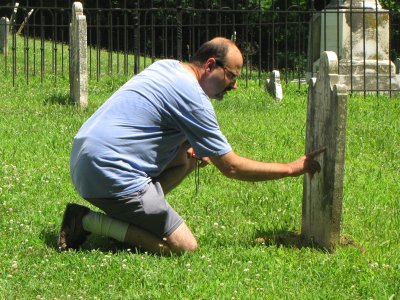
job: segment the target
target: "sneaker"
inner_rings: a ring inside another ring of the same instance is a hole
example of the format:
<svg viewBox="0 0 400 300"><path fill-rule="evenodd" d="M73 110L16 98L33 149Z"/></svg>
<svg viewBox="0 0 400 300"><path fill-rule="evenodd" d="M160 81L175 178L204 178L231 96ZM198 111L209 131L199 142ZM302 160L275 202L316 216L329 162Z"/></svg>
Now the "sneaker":
<svg viewBox="0 0 400 300"><path fill-rule="evenodd" d="M85 241L90 232L83 229L82 220L85 215L89 213L90 209L84 206L76 204L69 203L66 207L64 214L57 245L60 251L66 251L70 249L78 249Z"/></svg>

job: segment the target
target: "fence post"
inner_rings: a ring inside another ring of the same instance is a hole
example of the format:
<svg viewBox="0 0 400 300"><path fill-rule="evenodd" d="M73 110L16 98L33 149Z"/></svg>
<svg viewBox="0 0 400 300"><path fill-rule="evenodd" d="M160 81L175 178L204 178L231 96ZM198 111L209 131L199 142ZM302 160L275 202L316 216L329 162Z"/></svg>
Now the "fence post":
<svg viewBox="0 0 400 300"><path fill-rule="evenodd" d="M80 107L86 107L88 103L87 60L87 27L86 16L83 15L83 5L79 2L74 2L72 8L72 18L70 26L70 70L69 74L70 82L70 96L73 102L77 103Z"/></svg>
<svg viewBox="0 0 400 300"><path fill-rule="evenodd" d="M8 54L8 39L10 22L8 18L6 17L2 17L0 20L0 52L4 54L4 56L7 56Z"/></svg>

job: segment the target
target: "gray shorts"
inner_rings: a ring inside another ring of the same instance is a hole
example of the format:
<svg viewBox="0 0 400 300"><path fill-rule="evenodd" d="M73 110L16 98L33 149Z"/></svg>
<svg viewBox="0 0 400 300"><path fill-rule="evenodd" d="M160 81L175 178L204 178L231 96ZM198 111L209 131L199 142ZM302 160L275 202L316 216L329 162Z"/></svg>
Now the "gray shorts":
<svg viewBox="0 0 400 300"><path fill-rule="evenodd" d="M90 203L104 211L107 215L114 218L128 223L146 230L156 235L157 237L162 238L169 236L177 227L183 223L183 220L168 203L166 200L160 183L156 181L157 182L150 182L142 191L136 192L128 196L120 198L118 198L85 199L90 202Z"/></svg>

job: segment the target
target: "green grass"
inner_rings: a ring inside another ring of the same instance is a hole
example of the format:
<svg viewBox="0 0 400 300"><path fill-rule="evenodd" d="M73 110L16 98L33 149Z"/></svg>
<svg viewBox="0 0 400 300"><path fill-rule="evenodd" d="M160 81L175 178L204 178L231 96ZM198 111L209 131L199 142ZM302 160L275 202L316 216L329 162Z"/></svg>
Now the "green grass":
<svg viewBox="0 0 400 300"><path fill-rule="evenodd" d="M85 203L74 190L69 177L69 156L72 138L84 122L126 79L102 77L89 82L89 107L83 110L68 103L68 79L59 78L56 85L52 76L45 77L42 84L39 77L32 77L28 86L22 76L18 77L14 89L10 75L0 82L0 299L292 299L398 299L400 295L400 210L399 193L400 137L399 98L349 97L342 234L352 237L357 246L338 247L333 254L309 247L298 248L272 239L263 244L255 243L257 237L301 230L302 177L259 183L248 183L226 179L211 165L201 171L200 191L195 192L195 180L192 175L168 197L169 202L183 216L198 238L200 249L197 253L168 258L137 253L101 237L91 237L80 252L59 253L56 249L56 238L65 205L69 202ZM306 86L299 91L293 86L284 86L285 99L278 105L252 80L247 89L242 88L229 94L223 102L214 102L221 128L238 154L265 161L291 161L303 154L306 117Z"/></svg>

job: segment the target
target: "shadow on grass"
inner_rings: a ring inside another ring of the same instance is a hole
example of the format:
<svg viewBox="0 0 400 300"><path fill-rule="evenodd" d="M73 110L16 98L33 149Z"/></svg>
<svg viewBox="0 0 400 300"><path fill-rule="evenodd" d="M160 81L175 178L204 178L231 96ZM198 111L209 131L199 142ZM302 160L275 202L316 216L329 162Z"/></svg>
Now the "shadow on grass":
<svg viewBox="0 0 400 300"><path fill-rule="evenodd" d="M318 250L325 252L334 252L335 249L327 249L319 246L311 241L304 238L300 233L293 231L288 231L283 230L279 231L257 232L255 239L255 244L261 244L267 246L272 246L292 248L302 249L303 248L310 248ZM335 245L340 247L347 246L353 246L359 248L351 237L347 236L341 236L339 244Z"/></svg>
<svg viewBox="0 0 400 300"><path fill-rule="evenodd" d="M302 237L299 233L292 231L288 231L283 230L279 231L257 232L255 239L255 243L267 246L275 246L280 247L280 246L292 248L299 248L297 249L306 248L313 248L313 245Z"/></svg>
<svg viewBox="0 0 400 300"><path fill-rule="evenodd" d="M124 251L136 253L140 253L141 251L135 248L133 248L128 245L109 238L105 237L90 235L87 240L83 244L79 251L86 251L97 250L102 252L113 253ZM53 228L47 228L41 231L41 238L48 247L53 249L58 250L57 242L58 238L58 232Z"/></svg>
<svg viewBox="0 0 400 300"><path fill-rule="evenodd" d="M294 231L287 231L283 230L281 231L257 232L255 239L255 244L263 245L267 247L271 246L302 249L303 248L309 248L325 252L332 253L336 249L329 249L323 248L305 239L298 233ZM135 253L144 253L139 249L135 248L128 245L106 237L90 235L82 246L79 251L88 251L95 250L108 253L115 253L123 251ZM41 238L48 247L58 250L57 242L58 238L58 232L56 232L54 228L45 228L41 234ZM356 248L362 252L364 252L362 248L357 245L351 237L345 236L341 236L340 241L337 247L342 247L351 246Z"/></svg>
<svg viewBox="0 0 400 300"><path fill-rule="evenodd" d="M70 97L69 94L57 93L56 93L44 99L43 103L45 104L43 105L56 105L54 104L63 105L75 105L75 104Z"/></svg>

